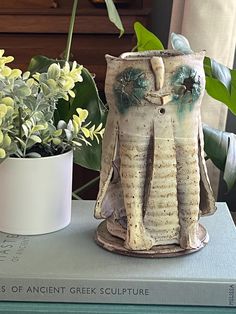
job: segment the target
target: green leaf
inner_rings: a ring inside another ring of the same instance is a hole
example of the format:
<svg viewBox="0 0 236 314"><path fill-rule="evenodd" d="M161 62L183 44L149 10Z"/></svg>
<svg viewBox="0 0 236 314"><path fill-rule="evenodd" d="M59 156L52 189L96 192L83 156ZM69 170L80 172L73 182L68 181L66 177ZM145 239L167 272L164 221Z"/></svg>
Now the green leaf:
<svg viewBox="0 0 236 314"><path fill-rule="evenodd" d="M66 135L67 140L70 141L72 140L73 136L72 132L70 130L66 129L64 131Z"/></svg>
<svg viewBox="0 0 236 314"><path fill-rule="evenodd" d="M58 60L50 59L44 56L39 55L32 58L28 67L29 72L30 70L31 75L38 72L39 73L46 72L50 65L54 62L58 62ZM63 66L65 63L65 61L63 61Z"/></svg>
<svg viewBox="0 0 236 314"><path fill-rule="evenodd" d="M53 133L53 136L57 137L61 136L62 132L62 129L57 129L59 130L55 130Z"/></svg>
<svg viewBox="0 0 236 314"><path fill-rule="evenodd" d="M81 142L78 142L74 140L73 139L72 143L77 146L80 147L82 146Z"/></svg>
<svg viewBox="0 0 236 314"><path fill-rule="evenodd" d="M59 79L60 75L60 66L58 64L54 63L50 65L48 69L48 79L52 79L55 80Z"/></svg>
<svg viewBox="0 0 236 314"><path fill-rule="evenodd" d="M88 115L88 111L84 109L78 108L77 107L76 111L78 115L80 123L81 122L83 122L87 119Z"/></svg>
<svg viewBox="0 0 236 314"><path fill-rule="evenodd" d="M235 102L232 101L231 98L230 94L228 90L223 83L222 84L219 80L212 77L206 77L206 90L209 95L215 99L222 102L228 106L231 111L235 114L236 114L236 106Z"/></svg>
<svg viewBox="0 0 236 314"><path fill-rule="evenodd" d="M216 166L218 168L222 171L224 170L227 153L228 145L228 138L222 131L212 128L209 126L205 124L203 124L204 140L204 148L205 152L207 155L212 161Z"/></svg>
<svg viewBox="0 0 236 314"><path fill-rule="evenodd" d="M231 76L231 82L230 97L232 105L233 109L234 108L233 112L236 112L236 71L235 69L231 69L233 70L230 70Z"/></svg>
<svg viewBox="0 0 236 314"><path fill-rule="evenodd" d="M211 59L209 57L205 57L204 60L204 67L205 75L211 77L212 77L211 63Z"/></svg>
<svg viewBox="0 0 236 314"><path fill-rule="evenodd" d="M3 141L4 136L2 131L0 129L0 145Z"/></svg>
<svg viewBox="0 0 236 314"><path fill-rule="evenodd" d="M21 144L22 148L25 148L26 146L25 142L20 138L16 136L16 140ZM16 149L20 151L20 148ZM19 152L18 151L18 153L19 153Z"/></svg>
<svg viewBox="0 0 236 314"><path fill-rule="evenodd" d="M32 121L30 120L26 120L25 123L29 130L32 128Z"/></svg>
<svg viewBox="0 0 236 314"><path fill-rule="evenodd" d="M22 124L22 128L26 137L28 137L29 132L28 127L24 124Z"/></svg>
<svg viewBox="0 0 236 314"><path fill-rule="evenodd" d="M30 139L36 143L41 143L42 141L39 136L35 135L31 135L30 138Z"/></svg>
<svg viewBox="0 0 236 314"><path fill-rule="evenodd" d="M59 120L57 124L57 128L60 129L66 129L67 127L67 125L65 121L63 120Z"/></svg>
<svg viewBox="0 0 236 314"><path fill-rule="evenodd" d="M203 125L204 139L204 149L207 155L218 168L222 171L224 171L224 179L226 183L229 191L233 187L236 181L236 136L235 134L222 131L212 128L206 125Z"/></svg>
<svg viewBox="0 0 236 314"><path fill-rule="evenodd" d="M120 30L120 37L122 36L124 32L124 28L122 22L115 6L112 0L105 0L106 5L108 13L109 20Z"/></svg>
<svg viewBox="0 0 236 314"><path fill-rule="evenodd" d="M45 125L41 125L40 124L33 126L32 131L33 132L37 132L45 129Z"/></svg>
<svg viewBox="0 0 236 314"><path fill-rule="evenodd" d="M29 152L31 153L27 153L26 156L32 158L40 158L41 156L39 153L35 152Z"/></svg>
<svg viewBox="0 0 236 314"><path fill-rule="evenodd" d="M101 122L105 126L107 111L104 105L99 96L97 88L94 80L92 76L89 71L85 68L83 68L82 71L83 82L78 82L73 90L75 93L75 98L70 98L69 101L62 99L58 102L55 117L55 124L56 126L59 120L63 120L67 122L73 118L73 114L76 114L76 109L79 107L88 110L89 114L87 120L96 125L97 127ZM100 170L101 154L101 142L99 145L96 141L92 141L92 146L84 145L79 149L74 151L74 162L84 167L95 170ZM29 71L32 73L39 72L45 72L52 63L56 62L63 66L66 62L63 60L58 60L50 59L46 57L42 56L37 56L32 58L29 66Z"/></svg>
<svg viewBox="0 0 236 314"><path fill-rule="evenodd" d="M0 158L2 159L6 157L6 153L4 149L2 148L0 148Z"/></svg>
<svg viewBox="0 0 236 314"><path fill-rule="evenodd" d="M228 190L231 190L235 184L236 180L236 135L232 133L230 133L229 136L229 143L227 157L225 167L224 175L223 177L225 181L227 184Z"/></svg>
<svg viewBox="0 0 236 314"><path fill-rule="evenodd" d="M7 134L4 135L3 143L3 147L9 147L10 146L12 141L10 136Z"/></svg>
<svg viewBox="0 0 236 314"><path fill-rule="evenodd" d="M104 105L99 97L97 89L94 81L91 75L87 69L83 69L82 77L84 82L78 83L77 82L74 90L75 94L75 98L71 101L69 110L65 122L72 118L75 113L76 115L76 111L77 107L88 110L89 114L86 121L91 121L91 125L98 126L101 122L105 126L107 111ZM80 165L95 170L100 170L101 150L101 143L99 144L95 141L91 141L92 146L84 145L81 149L74 152L74 161Z"/></svg>
<svg viewBox="0 0 236 314"><path fill-rule="evenodd" d="M138 51L155 50L162 50L164 49L163 45L159 39L151 32L144 27L140 22L135 22L134 24L134 28L137 39L137 46L136 46Z"/></svg>
<svg viewBox="0 0 236 314"><path fill-rule="evenodd" d="M178 51L184 54L188 54L193 52L188 41L184 36L180 34L172 33L171 36L171 42L173 49Z"/></svg>
<svg viewBox="0 0 236 314"><path fill-rule="evenodd" d="M22 77L25 81L26 80L29 78L30 74L30 73L31 72L27 71L23 73Z"/></svg>
<svg viewBox="0 0 236 314"><path fill-rule="evenodd" d="M26 85L23 85L21 86L16 89L14 89L14 92L16 96L20 98L28 96L32 93L31 92L30 88Z"/></svg>
<svg viewBox="0 0 236 314"><path fill-rule="evenodd" d="M230 90L231 80L231 74L229 68L228 68L222 64L219 63L212 59L211 58L212 76L217 79L223 84L224 84L227 89Z"/></svg>
<svg viewBox="0 0 236 314"><path fill-rule="evenodd" d="M41 87L44 95L46 96L50 94L51 90L50 89L45 83L41 82Z"/></svg>
<svg viewBox="0 0 236 314"><path fill-rule="evenodd" d="M209 95L215 99L227 105L230 110L236 115L236 70L231 70L225 66L205 56L204 63L204 68L206 76L206 90Z"/></svg>
<svg viewBox="0 0 236 314"><path fill-rule="evenodd" d="M9 106L13 106L14 104L14 102L12 98L10 97L5 97L1 99L1 103L6 105Z"/></svg>

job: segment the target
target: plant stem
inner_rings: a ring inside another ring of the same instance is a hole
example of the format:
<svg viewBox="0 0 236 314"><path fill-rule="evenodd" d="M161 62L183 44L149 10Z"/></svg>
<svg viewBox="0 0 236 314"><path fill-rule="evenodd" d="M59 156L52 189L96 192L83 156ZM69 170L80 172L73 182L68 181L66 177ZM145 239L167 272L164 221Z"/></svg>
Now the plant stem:
<svg viewBox="0 0 236 314"><path fill-rule="evenodd" d="M23 151L23 155L25 158L26 155L27 145L30 138L32 134L32 132L30 132L25 142L25 146Z"/></svg>
<svg viewBox="0 0 236 314"><path fill-rule="evenodd" d="M96 177L85 184L74 191L73 192L73 196L74 196L86 190L92 186L97 182L99 181L100 176L98 176Z"/></svg>
<svg viewBox="0 0 236 314"><path fill-rule="evenodd" d="M137 45L133 47L131 51L132 52L133 52L137 51L138 45Z"/></svg>
<svg viewBox="0 0 236 314"><path fill-rule="evenodd" d="M72 199L75 200L83 200L73 192L72 193Z"/></svg>
<svg viewBox="0 0 236 314"><path fill-rule="evenodd" d="M65 52L64 57L65 55L65 59L68 63L70 57L70 53L72 40L73 32L75 21L76 14L78 2L78 0L74 0L73 5L71 16L69 28L67 40L67 43Z"/></svg>
<svg viewBox="0 0 236 314"><path fill-rule="evenodd" d="M22 123L23 125L22 116L22 108L18 108L19 122L19 134L18 134L20 139L22 139Z"/></svg>

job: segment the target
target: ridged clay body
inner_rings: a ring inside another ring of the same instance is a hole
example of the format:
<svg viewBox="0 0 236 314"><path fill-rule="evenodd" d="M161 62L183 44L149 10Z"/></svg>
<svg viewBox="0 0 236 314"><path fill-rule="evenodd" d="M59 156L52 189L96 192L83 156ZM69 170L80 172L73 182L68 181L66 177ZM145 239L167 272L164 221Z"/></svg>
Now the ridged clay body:
<svg viewBox="0 0 236 314"><path fill-rule="evenodd" d="M195 249L201 245L198 236L199 216L215 213L215 204L206 169L203 147L203 137L200 110L205 84L205 78L203 66L204 52L183 55L172 51L152 51L140 53L126 53L117 58L107 55L107 69L105 91L109 109L102 151L102 160L99 191L95 209L95 218L107 218L107 228L110 233L123 239L125 248L129 250L150 250L153 246L177 244L184 249Z"/></svg>

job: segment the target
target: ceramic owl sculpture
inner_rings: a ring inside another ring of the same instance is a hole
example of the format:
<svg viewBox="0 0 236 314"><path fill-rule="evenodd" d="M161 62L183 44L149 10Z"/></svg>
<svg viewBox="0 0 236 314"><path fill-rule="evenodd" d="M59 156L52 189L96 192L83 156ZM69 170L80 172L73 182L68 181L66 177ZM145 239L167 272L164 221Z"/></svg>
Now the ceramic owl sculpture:
<svg viewBox="0 0 236 314"><path fill-rule="evenodd" d="M168 51L153 51L138 53L125 53L118 57L106 56L107 62L107 69L105 91L109 109L102 150L102 160L99 191L95 208L95 217L99 219L106 219L103 225L103 230L98 230L97 237L97 242L105 248L123 253L145 254L158 252L159 255L198 250L207 242L207 232L199 223L199 216L215 213L215 203L208 177L205 163L203 147L204 146L200 110L201 103L205 87L205 76L203 66L204 52L185 54Z"/></svg>

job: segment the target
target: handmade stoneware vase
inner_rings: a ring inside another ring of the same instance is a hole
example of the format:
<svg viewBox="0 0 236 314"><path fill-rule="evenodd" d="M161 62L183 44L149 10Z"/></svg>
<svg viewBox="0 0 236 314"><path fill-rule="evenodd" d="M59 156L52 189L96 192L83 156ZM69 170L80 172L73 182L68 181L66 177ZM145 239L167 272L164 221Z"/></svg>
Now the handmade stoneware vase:
<svg viewBox="0 0 236 314"><path fill-rule="evenodd" d="M173 256L195 252L204 246L208 240L207 230L199 223L199 216L213 213L215 209L215 203L209 181L205 164L203 146L204 146L200 110L201 103L205 87L205 78L203 66L204 52L184 55L173 51L153 51L140 53L125 53L117 58L107 55L107 70L105 90L109 109L102 151L102 161L99 191L95 209L95 217L99 219L105 218L104 222L98 227L96 238L97 243L107 249L123 254L154 257L165 256Z"/></svg>

